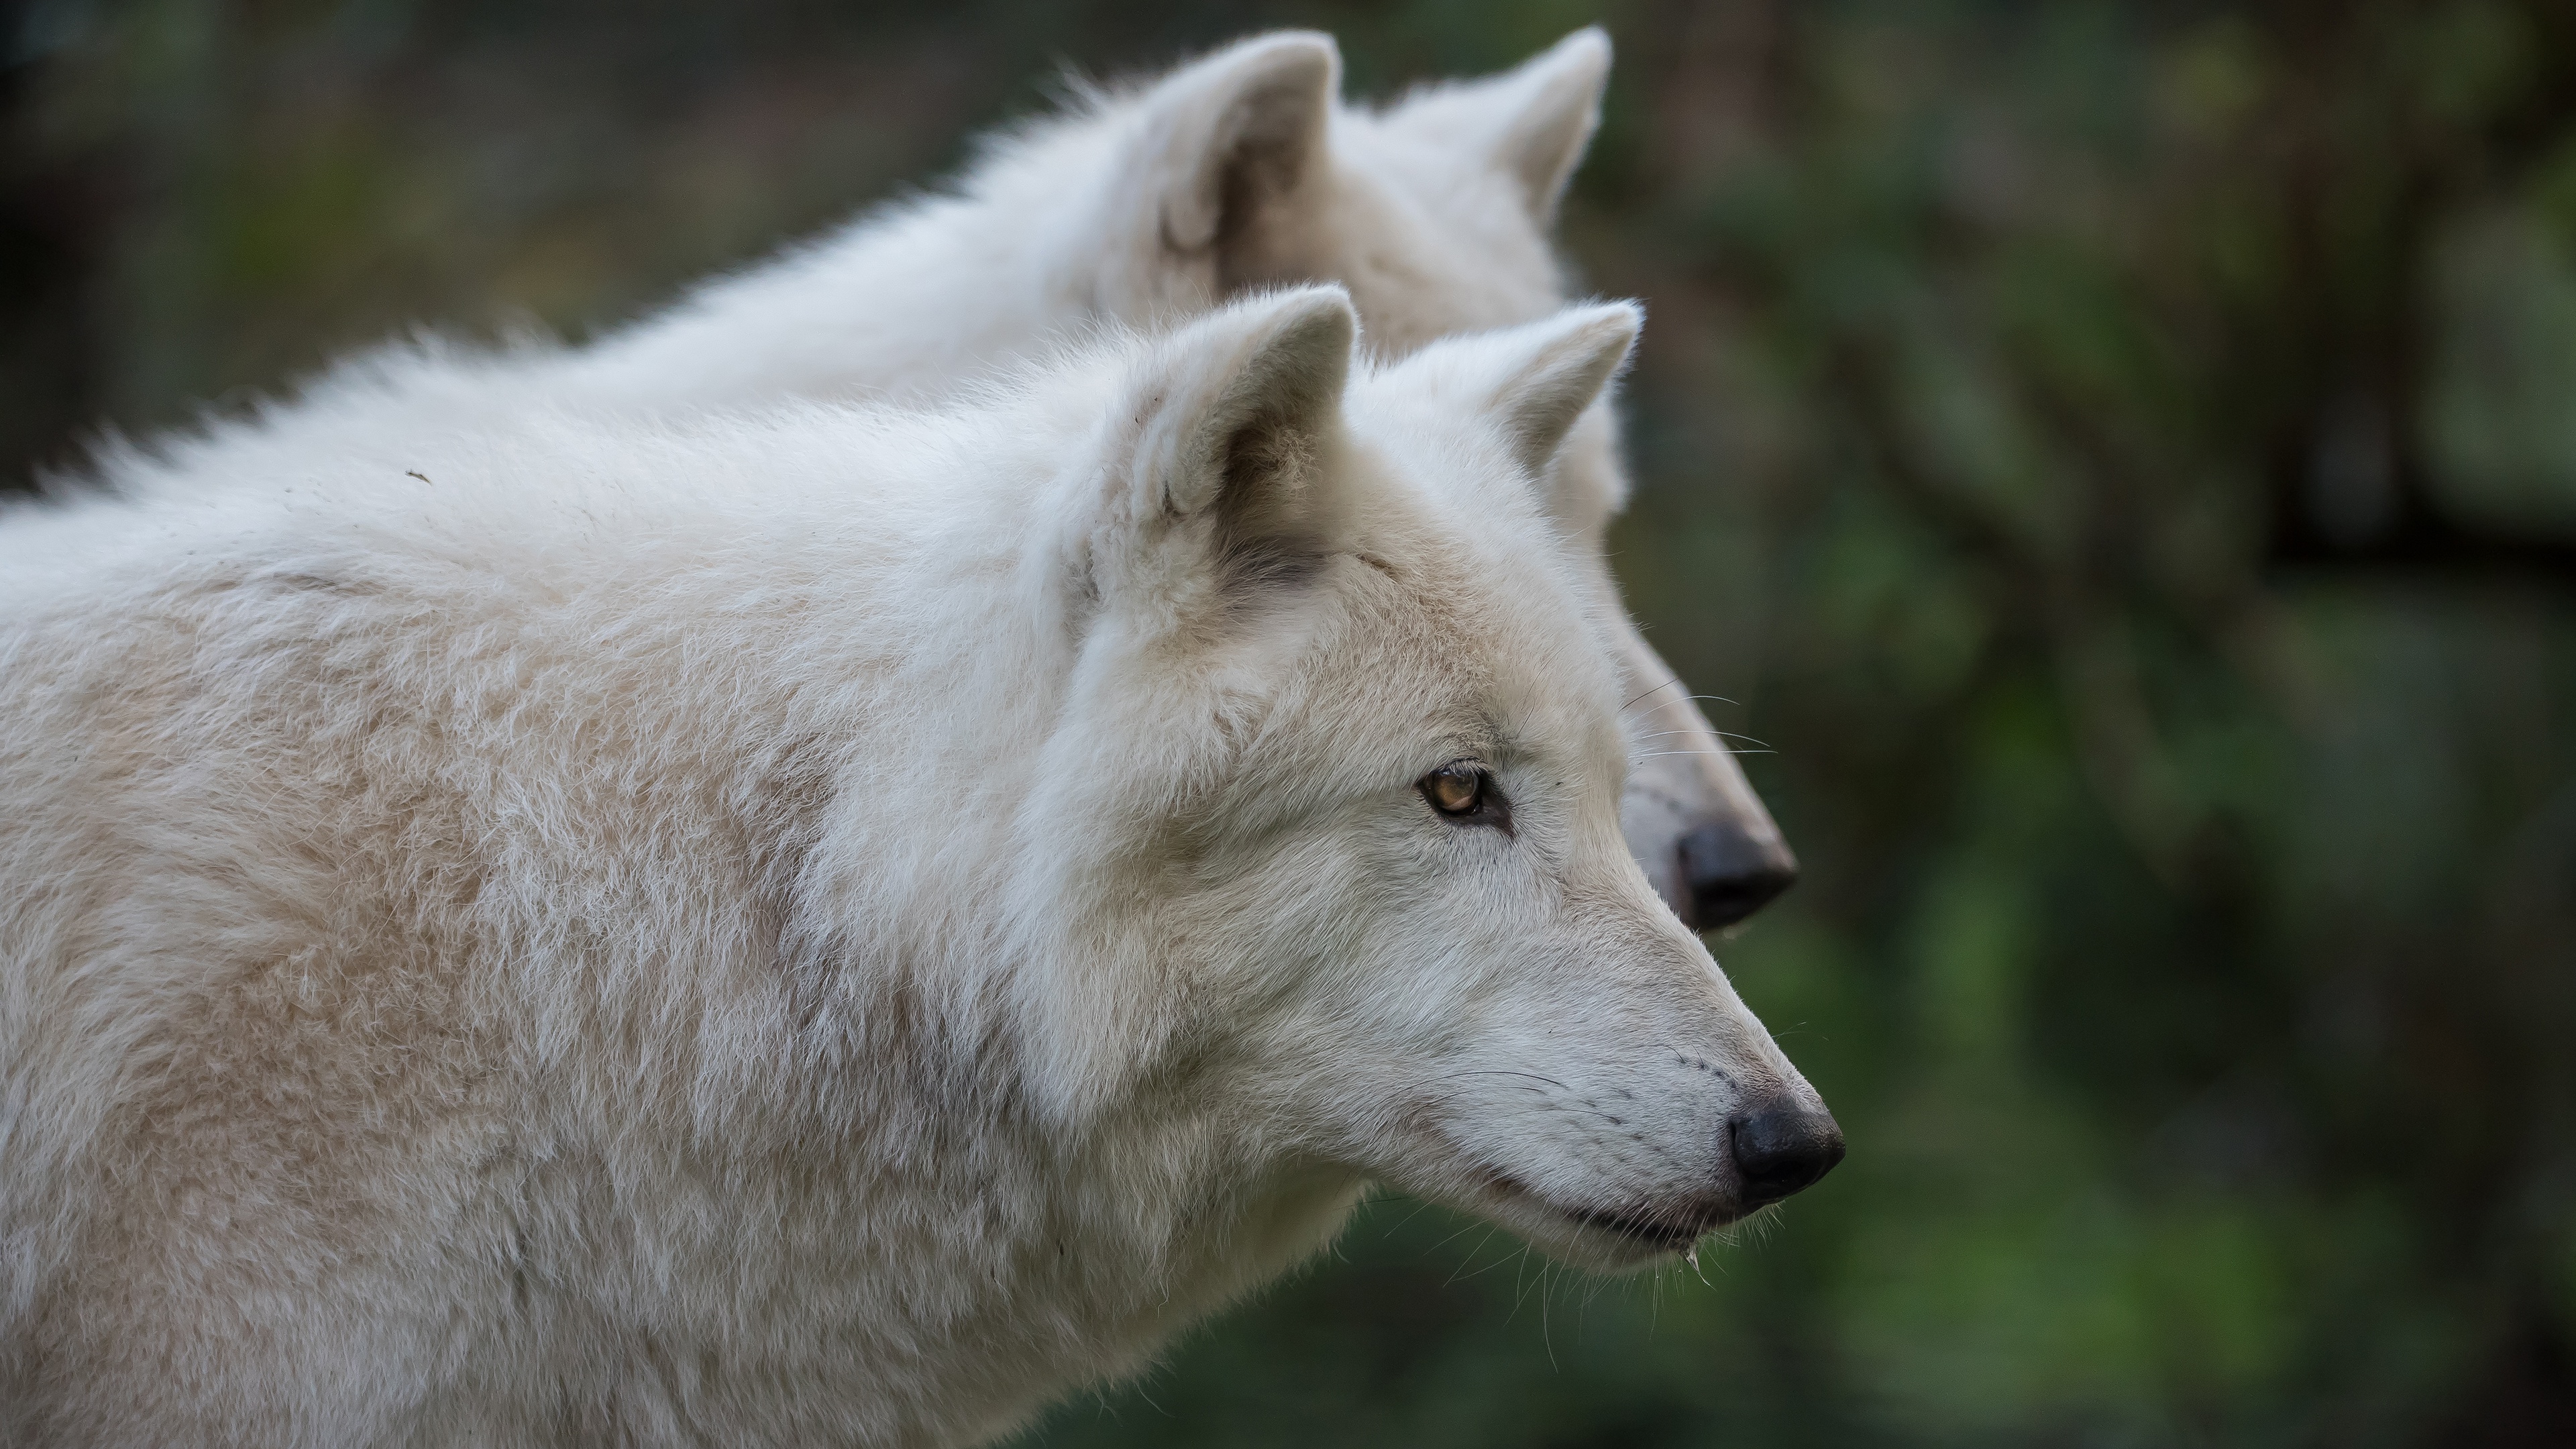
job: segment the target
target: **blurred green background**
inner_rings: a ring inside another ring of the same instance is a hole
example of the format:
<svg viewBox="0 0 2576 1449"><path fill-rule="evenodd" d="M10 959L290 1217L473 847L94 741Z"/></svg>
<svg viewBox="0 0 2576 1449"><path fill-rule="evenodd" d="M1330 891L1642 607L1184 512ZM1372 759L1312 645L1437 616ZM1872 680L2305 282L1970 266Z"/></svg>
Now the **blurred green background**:
<svg viewBox="0 0 2576 1449"><path fill-rule="evenodd" d="M1507 65L1584 22L1608 24L1620 49L1604 130L1570 200L1563 240L1587 288L1647 299L1651 330L1628 396L1641 486L1614 544L1633 607L1725 728L1770 743L1747 763L1807 863L1804 884L1716 949L1847 1127L1850 1161L1760 1236L1658 1277L1604 1282L1546 1267L1481 1227L1397 1200L1370 1208L1335 1257L1181 1343L1149 1379L1062 1405L1025 1445L2572 1445L2576 1432L2576 8L2563 3L1846 3L946 4L508 0L41 3L8 8L0 111L0 461L14 487L104 425L148 431L245 398L416 321L484 337L532 323L578 336L960 162L974 129L1042 107L1063 65L1116 75L1272 24L1334 30L1359 94Z"/></svg>

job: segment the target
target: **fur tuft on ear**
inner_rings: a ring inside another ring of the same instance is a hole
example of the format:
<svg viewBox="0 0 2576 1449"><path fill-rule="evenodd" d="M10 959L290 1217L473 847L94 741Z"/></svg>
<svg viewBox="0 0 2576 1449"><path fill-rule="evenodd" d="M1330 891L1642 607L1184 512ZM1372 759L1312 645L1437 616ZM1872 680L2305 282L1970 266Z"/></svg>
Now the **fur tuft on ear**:
<svg viewBox="0 0 2576 1449"><path fill-rule="evenodd" d="M1139 446L1139 481L1171 516L1190 516L1218 507L1239 518L1286 509L1296 501L1279 495L1303 486L1325 434L1337 425L1359 324L1347 294L1337 287L1309 287L1252 299L1176 334L1165 351L1153 392L1162 400Z"/></svg>
<svg viewBox="0 0 2576 1449"><path fill-rule="evenodd" d="M1339 85L1339 55L1332 37L1318 32L1285 32L1252 39L1178 74L1161 89L1168 94L1153 119L1166 135L1162 227L1167 246L1193 251L1214 244L1263 206L1298 190L1323 149L1327 122Z"/></svg>
<svg viewBox="0 0 2576 1449"><path fill-rule="evenodd" d="M1145 92L1122 178L1104 193L1110 233L1132 236L1104 280L1115 289L1138 293L1132 301L1197 309L1213 303L1261 269L1234 256L1265 252L1264 228L1278 229L1304 201L1328 165L1328 127L1339 89L1340 58L1332 37L1316 32L1287 31L1253 37L1178 70Z"/></svg>
<svg viewBox="0 0 2576 1449"><path fill-rule="evenodd" d="M1572 308L1504 334L1530 338L1530 345L1498 381L1487 403L1511 440L1518 460L1534 474L1546 472L1575 426L1627 360L1642 327L1643 311L1635 302L1620 302Z"/></svg>
<svg viewBox="0 0 2576 1449"><path fill-rule="evenodd" d="M1190 323L1156 345L1130 376L1126 448L1110 460L1111 486L1105 514L1093 521L1088 549L1093 589L1195 614L1194 603L1235 591L1250 576L1270 577L1314 545L1327 526L1330 503L1322 494L1327 458L1338 442L1358 323L1348 295L1338 287L1317 286L1255 296Z"/></svg>

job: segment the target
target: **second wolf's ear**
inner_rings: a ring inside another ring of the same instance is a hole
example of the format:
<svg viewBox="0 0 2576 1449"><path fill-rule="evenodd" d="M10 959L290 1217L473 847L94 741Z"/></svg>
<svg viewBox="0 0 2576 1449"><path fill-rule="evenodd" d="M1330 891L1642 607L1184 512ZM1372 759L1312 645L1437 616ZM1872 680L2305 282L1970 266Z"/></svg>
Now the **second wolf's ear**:
<svg viewBox="0 0 2576 1449"><path fill-rule="evenodd" d="M1576 31L1546 51L1499 75L1430 89L1407 101L1389 119L1444 140L1482 158L1515 182L1531 215L1543 223L1551 218L1597 127L1611 61L1611 43L1598 26Z"/></svg>
<svg viewBox="0 0 2576 1449"><path fill-rule="evenodd" d="M1222 309L1170 334L1130 374L1107 467L1107 494L1087 528L1083 549L1092 593L1105 601L1165 613L1169 624L1241 602L1239 595L1291 576L1323 546L1334 512L1326 490L1331 456L1342 444L1342 399L1359 326L1350 299L1339 287L1309 287L1255 297Z"/></svg>
<svg viewBox="0 0 2576 1449"><path fill-rule="evenodd" d="M1501 78L1519 108L1499 138L1495 159L1521 182L1531 212L1542 219L1551 218L1598 125L1611 59L1611 45L1606 33L1597 27L1586 27Z"/></svg>
<svg viewBox="0 0 2576 1449"><path fill-rule="evenodd" d="M1211 254L1261 224L1267 211L1295 200L1325 165L1330 114L1339 90L1340 59L1332 36L1292 31L1254 37L1181 69L1155 86L1145 97L1131 175L1148 194L1138 198L1131 189L1125 203L1150 207L1162 248L1189 258Z"/></svg>

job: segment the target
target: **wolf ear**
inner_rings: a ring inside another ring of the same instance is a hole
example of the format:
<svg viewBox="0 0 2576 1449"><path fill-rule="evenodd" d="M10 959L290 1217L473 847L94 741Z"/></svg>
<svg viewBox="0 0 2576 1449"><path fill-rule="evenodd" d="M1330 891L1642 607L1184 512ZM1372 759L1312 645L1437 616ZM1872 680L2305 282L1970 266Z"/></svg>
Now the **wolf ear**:
<svg viewBox="0 0 2576 1449"><path fill-rule="evenodd" d="M1303 190L1315 177L1325 157L1328 122L1339 87L1340 59L1332 36L1292 30L1249 39L1174 73L1147 93L1136 163L1150 199L1162 249L1187 257L1217 252L1260 223L1265 213Z"/></svg>
<svg viewBox="0 0 2576 1449"><path fill-rule="evenodd" d="M1389 119L1478 155L1515 182L1531 215L1543 223L1550 220L1597 127L1611 60L1611 43L1598 26L1574 32L1546 51L1499 75L1430 89L1405 102Z"/></svg>
<svg viewBox="0 0 2576 1449"><path fill-rule="evenodd" d="M1495 377L1485 405L1501 425L1518 460L1534 474L1545 475L1571 432L1627 360L1642 326L1642 310L1634 303L1622 302L1567 309L1547 319L1491 335L1492 344L1502 345Z"/></svg>
<svg viewBox="0 0 2576 1449"><path fill-rule="evenodd" d="M1255 297L1203 317L1160 342L1130 378L1119 449L1111 458L1107 508L1091 529L1087 551L1093 592L1189 614L1212 594L1237 592L1250 581L1278 578L1314 549L1328 525L1327 458L1340 443L1342 395L1357 335L1357 318L1347 294L1337 287L1309 287Z"/></svg>
<svg viewBox="0 0 2576 1449"><path fill-rule="evenodd" d="M1573 33L1547 51L1493 81L1508 118L1493 146L1496 162L1520 182L1531 213L1542 220L1551 218L1597 127L1611 60L1611 44L1605 32L1595 25Z"/></svg>

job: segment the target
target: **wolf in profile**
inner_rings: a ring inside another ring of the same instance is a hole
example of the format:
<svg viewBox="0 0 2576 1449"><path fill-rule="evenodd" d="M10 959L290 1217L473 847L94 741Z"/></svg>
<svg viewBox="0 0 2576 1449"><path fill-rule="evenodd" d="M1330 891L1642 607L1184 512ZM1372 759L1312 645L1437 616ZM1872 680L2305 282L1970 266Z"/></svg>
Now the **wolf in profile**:
<svg viewBox="0 0 2576 1449"><path fill-rule="evenodd" d="M1562 529L1563 450L1632 343L1635 310L1604 305L1367 362L1346 293L1311 287L1237 302L1157 340L1108 335L972 400L926 410L807 405L658 425L554 415L413 444L421 478L390 487L371 448L311 451L295 475L21 511L0 525L0 1378L0 1439L59 1445L969 1444L999 1433L1063 1388L1133 1368L1169 1332L1318 1248L1371 1179L1484 1214L1571 1261L1609 1268L1662 1258L1830 1169L1842 1147L1829 1115L1628 854L1620 829L1625 682L1599 646L1603 600Z"/></svg>
<svg viewBox="0 0 2576 1449"><path fill-rule="evenodd" d="M198 448L269 449L272 469L291 470L315 433L372 440L391 459L420 434L527 408L700 409L816 396L932 400L1101 322L1147 326L1195 316L1249 290L1305 282L1338 282L1352 295L1376 350L1400 356L1444 335L1534 320L1561 305L1567 289L1547 237L1561 195L1595 128L1611 56L1606 36L1589 28L1502 76L1426 89L1380 111L1340 103L1338 53L1329 35L1292 31L1250 38L1141 87L1092 93L1069 114L999 137L951 191L865 216L839 232L745 273L713 282L661 314L585 347L480 358L439 351L384 354L326 381L262 430L222 429ZM1630 846L1675 911L1702 929L1740 921L1795 879L1795 856L1703 713L1620 607L1602 536L1627 494L1608 408L1589 414L1566 449L1557 525L1579 541L1606 653L1622 670L1636 756L1622 815ZM131 487L171 473L196 477L194 450L179 446L165 463L132 452L110 461L111 477Z"/></svg>

